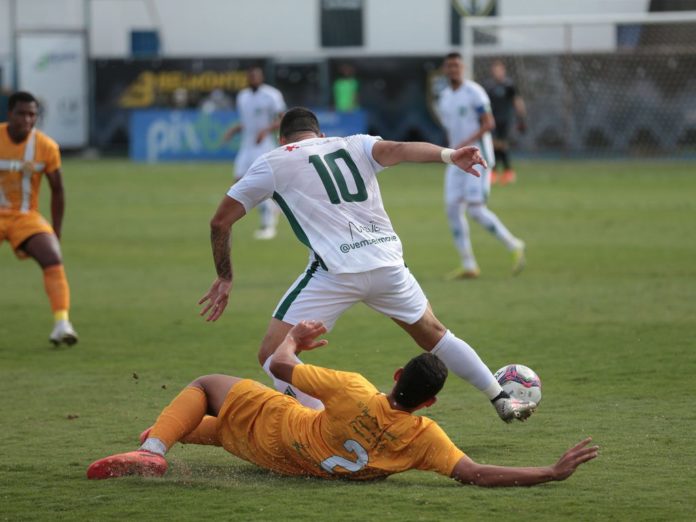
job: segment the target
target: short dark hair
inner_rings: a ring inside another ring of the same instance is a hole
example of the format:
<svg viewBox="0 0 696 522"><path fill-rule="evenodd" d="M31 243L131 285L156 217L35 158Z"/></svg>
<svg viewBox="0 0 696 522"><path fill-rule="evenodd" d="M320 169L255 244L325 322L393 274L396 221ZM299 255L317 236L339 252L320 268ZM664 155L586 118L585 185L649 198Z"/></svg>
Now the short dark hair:
<svg viewBox="0 0 696 522"><path fill-rule="evenodd" d="M462 57L461 53L457 52L450 52L445 56L445 60L452 59L462 59Z"/></svg>
<svg viewBox="0 0 696 522"><path fill-rule="evenodd" d="M430 353L423 353L409 361L404 368L393 390L394 399L402 406L408 408L413 408L436 396L444 386L448 373L447 367L438 357Z"/></svg>
<svg viewBox="0 0 696 522"><path fill-rule="evenodd" d="M317 117L311 110L303 107L295 107L290 109L286 112L281 120L279 131L281 137L288 138L294 134L301 132L312 132L318 135L321 133Z"/></svg>
<svg viewBox="0 0 696 522"><path fill-rule="evenodd" d="M12 111L18 103L30 103L32 102L38 105L38 101L31 93L24 91L18 91L9 96L8 103L8 111Z"/></svg>

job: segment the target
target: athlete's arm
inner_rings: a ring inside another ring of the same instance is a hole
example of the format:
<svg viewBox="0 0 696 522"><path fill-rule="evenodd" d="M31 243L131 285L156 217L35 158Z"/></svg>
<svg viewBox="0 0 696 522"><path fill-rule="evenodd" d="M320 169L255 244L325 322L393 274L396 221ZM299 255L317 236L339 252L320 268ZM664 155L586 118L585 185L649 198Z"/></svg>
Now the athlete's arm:
<svg viewBox="0 0 696 522"><path fill-rule="evenodd" d="M378 141L373 144L372 154L375 161L385 167L399 164L405 162L414 162L418 163L431 162L442 162L442 152L444 148L433 144L422 142L410 142ZM454 151L451 155L451 161L463 170L477 176L481 175L473 167L477 165L487 166L477 147L463 147Z"/></svg>
<svg viewBox="0 0 696 522"><path fill-rule="evenodd" d="M280 128L280 124L283 114L284 113L279 113L276 118L271 124L271 125L266 128L262 129L257 136L257 144L261 143L269 133L272 133L276 131Z"/></svg>
<svg viewBox="0 0 696 522"><path fill-rule="evenodd" d="M518 94L516 94L513 99L513 102L516 114L517 120L517 127L520 132L523 133L526 131L526 106L522 97Z"/></svg>
<svg viewBox="0 0 696 522"><path fill-rule="evenodd" d="M222 138L222 142L224 143L230 140L234 137L234 135L238 133L242 130L242 126L241 123L237 123L228 129L224 134Z"/></svg>
<svg viewBox="0 0 696 522"><path fill-rule="evenodd" d="M270 366L270 370L277 378L289 383L292 383L292 376L294 368L300 363L294 355L300 352L314 349L328 344L327 340L316 340L317 337L324 334L327 330L321 321L301 321L290 330L284 340L278 347L273 355Z"/></svg>
<svg viewBox="0 0 696 522"><path fill-rule="evenodd" d="M206 321L216 321L223 313L227 305L232 286L233 273L231 255L231 228L235 222L242 218L246 212L242 204L229 196L225 195L210 223L211 232L210 234L213 257L217 274L216 279L206 294L197 303L204 306L199 315L203 316L210 311Z"/></svg>
<svg viewBox="0 0 696 522"><path fill-rule="evenodd" d="M479 140L488 132L492 131L496 126L494 118L489 108L481 113L479 117L480 125L478 131L465 138L462 142L458 144L458 148L475 143Z"/></svg>
<svg viewBox="0 0 696 522"><path fill-rule="evenodd" d="M582 464L597 457L599 446L587 446L593 440L589 437L566 451L554 465L543 467L509 467L478 464L465 455L459 460L452 472L451 477L465 484L489 487L532 486L546 482L566 480Z"/></svg>
<svg viewBox="0 0 696 522"><path fill-rule="evenodd" d="M56 235L60 240L62 227L62 222L64 214L65 202L64 190L62 180L61 170L58 169L46 175L51 192L51 211L52 225Z"/></svg>

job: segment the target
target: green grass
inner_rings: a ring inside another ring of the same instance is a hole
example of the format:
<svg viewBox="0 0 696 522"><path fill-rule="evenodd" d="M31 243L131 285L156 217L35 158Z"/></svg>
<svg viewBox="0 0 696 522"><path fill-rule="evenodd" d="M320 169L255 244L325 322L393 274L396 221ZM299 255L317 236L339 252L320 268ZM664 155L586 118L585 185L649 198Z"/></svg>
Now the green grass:
<svg viewBox="0 0 696 522"><path fill-rule="evenodd" d="M92 459L135 448L138 435L180 388L201 374L220 372L265 379L256 362L256 350L275 304L306 264L306 253L284 223L275 242L253 242L256 214L240 222L234 238L236 280L231 304L219 323L207 324L197 316L197 302L215 275L208 244L208 221L232 178L227 165L137 165L122 161L68 161L64 167L68 199L63 247L73 298L72 319L82 338L75 348L52 349L47 341L51 320L38 268L31 262L17 262L6 243L0 249L0 387L2 411L0 474L0 519L11 520L220 520L486 520L512 518L543 520L689 520L696 505L696 411L693 406L696 320L695 165L675 162L520 162L518 185L494 190L490 206L528 244L529 268L518 278L509 277L510 256L484 232L472 224L474 244L483 271L480 280L450 283L441 277L457 265L441 203L442 167L386 170L381 179L385 204L404 243L406 259L444 323L474 346L492 370L510 362L526 363L541 374L545 398L531 422L505 426L475 389L451 377L436 406L429 412L471 457L482 462L516 465L549 464L573 443L590 434L602 448L601 455L566 482L519 490L491 490L462 487L443 477L413 471L377 484L332 483L277 477L213 448L176 446L170 453L171 470L163 479L87 482L84 471ZM304 356L308 362L361 372L386 391L393 369L418 352L412 341L387 319L357 305L338 322L327 349Z"/></svg>

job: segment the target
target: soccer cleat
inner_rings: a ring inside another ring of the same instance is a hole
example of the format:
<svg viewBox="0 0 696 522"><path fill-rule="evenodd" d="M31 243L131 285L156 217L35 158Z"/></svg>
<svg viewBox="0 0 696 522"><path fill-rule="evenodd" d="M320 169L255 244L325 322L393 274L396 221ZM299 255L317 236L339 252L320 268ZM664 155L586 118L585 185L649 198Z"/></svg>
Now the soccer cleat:
<svg viewBox="0 0 696 522"><path fill-rule="evenodd" d="M261 228L255 231L253 235L255 239L260 240L269 240L273 239L276 235L276 229L272 227L264 227L266 228Z"/></svg>
<svg viewBox="0 0 696 522"><path fill-rule="evenodd" d="M446 280L454 280L471 279L475 279L479 277L480 271L478 267L473 269L468 269L460 268L455 270L451 272L446 276Z"/></svg>
<svg viewBox="0 0 696 522"><path fill-rule="evenodd" d="M505 170L500 178L500 184L503 185L511 184L516 182L516 172L511 169L507 169L509 170Z"/></svg>
<svg viewBox="0 0 696 522"><path fill-rule="evenodd" d="M535 410L537 406L536 403L529 401L523 401L509 397L501 397L494 401L493 404L500 418L505 422L509 423L516 419L522 421L526 420Z"/></svg>
<svg viewBox="0 0 696 522"><path fill-rule="evenodd" d="M146 451L139 450L126 453L118 454L101 459L94 462L88 467L87 474L87 479L102 479L115 478L132 475L137 475L145 477L155 477L164 475L167 470L168 466L166 459L160 455Z"/></svg>
<svg viewBox="0 0 696 522"><path fill-rule="evenodd" d="M525 244L524 242L520 240L518 246L512 250L513 256L513 262L512 275L516 275L520 274L526 265Z"/></svg>
<svg viewBox="0 0 696 522"><path fill-rule="evenodd" d="M71 324L68 320L60 320L55 323L55 325L49 337L50 342L57 346L64 343L70 346L76 344L78 341L78 336Z"/></svg>
<svg viewBox="0 0 696 522"><path fill-rule="evenodd" d="M491 185L494 185L498 183L499 179L498 173L494 170L491 170L490 175L490 181Z"/></svg>

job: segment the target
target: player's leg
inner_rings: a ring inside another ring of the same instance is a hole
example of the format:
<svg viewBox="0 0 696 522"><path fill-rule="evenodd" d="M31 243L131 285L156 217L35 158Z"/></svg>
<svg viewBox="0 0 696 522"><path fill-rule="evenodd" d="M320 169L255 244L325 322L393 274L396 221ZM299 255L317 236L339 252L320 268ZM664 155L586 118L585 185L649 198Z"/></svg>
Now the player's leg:
<svg viewBox="0 0 696 522"><path fill-rule="evenodd" d="M96 461L90 465L87 471L88 478L93 479L111 478L129 475L160 476L166 472L168 466L164 455L176 442L185 438L200 427L206 415L217 416L227 396L234 385L242 379L235 377L217 374L198 378L180 392L161 413L147 435L139 450L115 455Z"/></svg>
<svg viewBox="0 0 696 522"><path fill-rule="evenodd" d="M514 236L498 217L495 213L490 210L485 203L468 203L466 212L468 216L478 223L486 230L499 240L513 255L513 267L512 271L514 275L520 274L526 263L525 254L525 243L520 239Z"/></svg>
<svg viewBox="0 0 696 522"><path fill-rule="evenodd" d="M466 177L470 175L452 166L448 166L445 175L444 195L446 212L454 243L461 259L461 267L449 275L453 278L476 278L479 274L479 269L474 255L470 237L469 225L463 213L463 204L465 196Z"/></svg>
<svg viewBox="0 0 696 522"><path fill-rule="evenodd" d="M292 385L274 376L270 370L272 355L292 327L300 321L308 319L322 321L328 330L332 329L339 316L348 308L360 300L361 296L354 283L355 274L330 274L322 269L317 261L311 263L305 273L299 276L280 301L269 324L258 354L259 361L265 371L273 381L274 386L279 392L295 397L302 405L315 409L323 409L323 404L317 399L306 394Z"/></svg>
<svg viewBox="0 0 696 522"><path fill-rule="evenodd" d="M372 292L364 301L368 306L390 317L409 334L420 347L437 355L451 371L477 388L493 403L502 419L507 421L513 418L526 418L531 412L533 408L528 405L514 404L514 408L508 407L507 396L491 372L472 347L449 331L435 316L419 284L406 267L390 267L373 271ZM501 399L505 399L505 411L501 412Z"/></svg>
<svg viewBox="0 0 696 522"><path fill-rule="evenodd" d="M18 245L18 250L37 261L43 272L44 287L49 300L54 317L54 327L49 339L56 345L63 343L70 345L77 343L78 337L69 319L70 297L69 287L63 264L59 241L54 233L40 232L30 236Z"/></svg>

